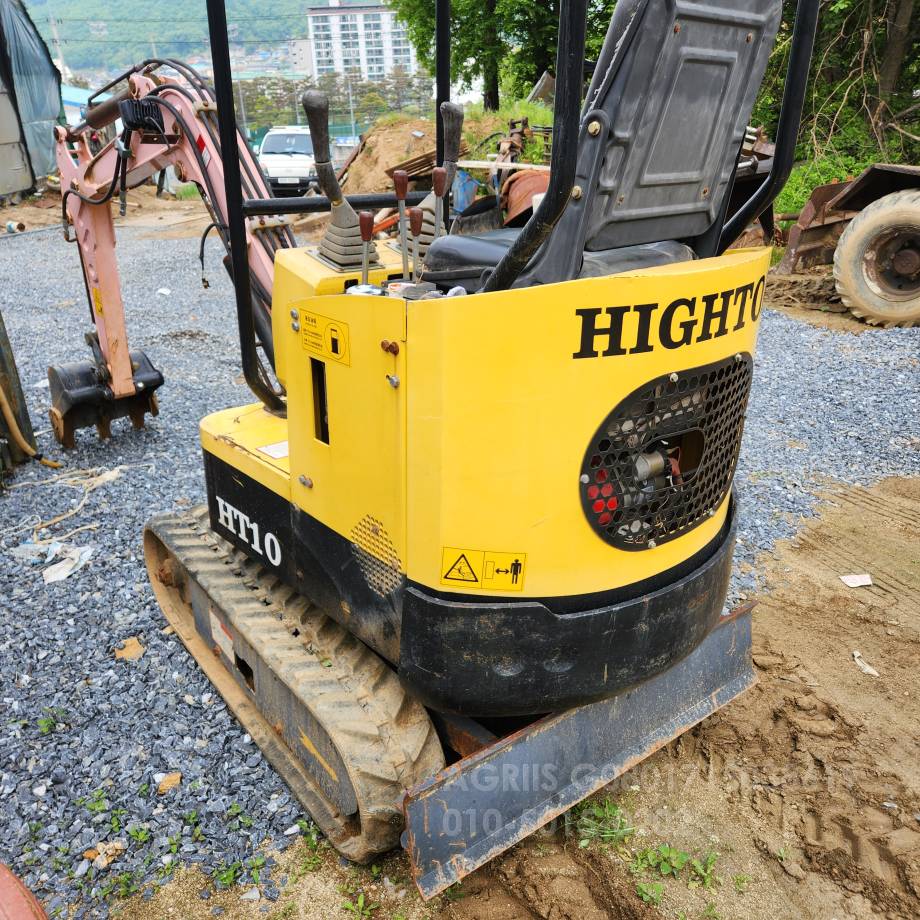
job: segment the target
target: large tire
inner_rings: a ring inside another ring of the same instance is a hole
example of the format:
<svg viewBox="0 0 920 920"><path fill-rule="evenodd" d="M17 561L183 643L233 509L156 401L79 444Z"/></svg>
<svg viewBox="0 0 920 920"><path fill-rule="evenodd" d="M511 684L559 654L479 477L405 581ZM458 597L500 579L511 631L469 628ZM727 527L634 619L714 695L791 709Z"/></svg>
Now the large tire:
<svg viewBox="0 0 920 920"><path fill-rule="evenodd" d="M888 194L868 206L853 219L840 238L834 256L834 274L837 290L843 302L855 316L875 325L894 326L911 326L920 323L920 190L911 190ZM892 262L895 253L900 254L897 268Z"/></svg>

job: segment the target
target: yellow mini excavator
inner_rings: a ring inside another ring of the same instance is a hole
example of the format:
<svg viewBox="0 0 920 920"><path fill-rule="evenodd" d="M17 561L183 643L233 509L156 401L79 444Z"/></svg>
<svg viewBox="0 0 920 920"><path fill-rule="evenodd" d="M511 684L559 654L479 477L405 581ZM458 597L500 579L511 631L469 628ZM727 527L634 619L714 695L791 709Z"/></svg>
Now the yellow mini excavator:
<svg viewBox="0 0 920 920"><path fill-rule="evenodd" d="M402 842L422 896L429 898L603 786L752 685L749 608L725 610L737 515L732 483L742 437L770 249L728 249L753 218L764 220L791 167L816 23L818 0L799 0L774 158L766 173L739 195L744 134L780 23L781 0L618 0L598 62L585 90L585 0L561 2L551 174L547 193L524 228L468 236L445 233L449 189L460 141L460 111L446 100L446 21L439 16L440 161L433 194L419 204L397 180L402 245L374 241L367 207L383 204L379 196L343 197L330 162L326 99L314 92L304 97L323 197L246 198L233 105L223 1L208 0L216 102L195 103L191 116L220 121L198 149L220 142L224 187L204 190L219 199L235 288L244 374L258 401L209 415L200 422L208 502L198 513L154 517L144 535L149 576L164 613L226 701L330 841L347 858L363 862ZM277 228L279 215L322 207L332 212L319 246L274 245L270 312L250 280L248 251L261 227ZM142 105L121 105L151 142L195 131L162 104L166 91L150 90ZM416 255L408 258L407 211Z"/></svg>

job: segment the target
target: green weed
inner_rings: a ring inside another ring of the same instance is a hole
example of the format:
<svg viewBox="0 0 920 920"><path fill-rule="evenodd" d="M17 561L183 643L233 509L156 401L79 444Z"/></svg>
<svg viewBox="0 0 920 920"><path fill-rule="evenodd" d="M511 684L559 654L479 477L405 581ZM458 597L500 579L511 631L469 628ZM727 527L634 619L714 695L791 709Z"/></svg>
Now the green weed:
<svg viewBox="0 0 920 920"><path fill-rule="evenodd" d="M354 901L348 900L342 903L341 908L364 920L371 917L374 912L379 909L379 904L367 902L363 893L359 893Z"/></svg>
<svg viewBox="0 0 920 920"><path fill-rule="evenodd" d="M714 873L714 868L718 858L718 853L709 850L701 859L693 859L691 862L691 878L687 886L691 888L700 887L708 890L718 881Z"/></svg>
<svg viewBox="0 0 920 920"><path fill-rule="evenodd" d="M243 864L238 860L228 864L223 864L214 872L213 877L218 887L223 888L230 888L237 882L244 872Z"/></svg>
<svg viewBox="0 0 920 920"><path fill-rule="evenodd" d="M651 882L645 883L641 882L636 884L636 890L637 894L643 902L657 906L660 904L663 894L664 888L663 884L659 882Z"/></svg>
<svg viewBox="0 0 920 920"><path fill-rule="evenodd" d="M623 843L636 832L631 825L628 817L622 809L608 798L602 802L590 801L581 803L572 810L575 821L575 834L582 849L594 841L605 845L611 845Z"/></svg>

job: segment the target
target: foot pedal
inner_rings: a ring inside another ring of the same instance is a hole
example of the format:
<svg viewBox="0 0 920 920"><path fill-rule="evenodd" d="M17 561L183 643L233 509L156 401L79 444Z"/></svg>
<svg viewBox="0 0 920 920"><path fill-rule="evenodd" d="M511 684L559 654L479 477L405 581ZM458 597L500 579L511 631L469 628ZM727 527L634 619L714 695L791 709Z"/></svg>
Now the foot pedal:
<svg viewBox="0 0 920 920"><path fill-rule="evenodd" d="M111 437L111 422L117 418L129 417L135 430L143 428L146 414L158 415L158 405L155 392L165 382L162 373L154 367L144 352L135 350L130 355L136 392L132 395L116 399L97 365L91 362L78 362L47 368L52 406L49 415L55 439L65 448L75 448L75 430L95 425L101 440Z"/></svg>

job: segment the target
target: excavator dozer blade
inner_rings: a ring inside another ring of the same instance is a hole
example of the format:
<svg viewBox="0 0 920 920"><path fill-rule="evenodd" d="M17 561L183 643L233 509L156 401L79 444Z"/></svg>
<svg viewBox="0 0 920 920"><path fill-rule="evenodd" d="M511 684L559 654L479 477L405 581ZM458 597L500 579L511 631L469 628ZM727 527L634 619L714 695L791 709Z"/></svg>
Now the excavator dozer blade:
<svg viewBox="0 0 920 920"><path fill-rule="evenodd" d="M407 791L402 805L407 825L403 843L409 853L414 880L424 900L434 896L591 795L751 687L756 682L751 663L751 608L750 604L727 616L692 653L668 670L609 699L548 716L464 758Z"/></svg>
<svg viewBox="0 0 920 920"><path fill-rule="evenodd" d="M133 351L130 355L136 392L128 396L116 398L100 373L98 366L92 362L76 362L47 368L52 406L49 413L55 439L66 448L75 448L75 433L77 429L95 425L100 438L105 439L111 436L111 421L129 416L135 429L143 428L146 413L155 416L159 413L155 392L165 382L162 373L155 368L143 351Z"/></svg>

